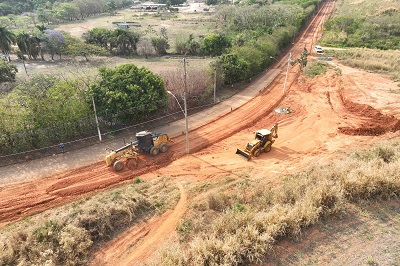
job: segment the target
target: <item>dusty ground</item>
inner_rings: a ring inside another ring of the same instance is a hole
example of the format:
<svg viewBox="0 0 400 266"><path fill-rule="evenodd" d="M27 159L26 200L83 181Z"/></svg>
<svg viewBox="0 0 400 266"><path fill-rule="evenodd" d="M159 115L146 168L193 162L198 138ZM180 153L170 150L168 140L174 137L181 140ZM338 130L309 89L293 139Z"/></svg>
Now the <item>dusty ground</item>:
<svg viewBox="0 0 400 266"><path fill-rule="evenodd" d="M11 221L65 203L94 192L130 181L137 176L144 180L160 176L174 177L181 191L181 199L174 209L145 223L136 225L103 248L94 256L92 265L135 265L152 261L158 256L160 248L177 239L174 230L190 204L197 200L188 193L188 187L232 175L240 176L244 175L251 180L269 179L272 185L277 182L280 175L303 169L312 163L326 164L338 155L338 151L365 148L378 141L400 137L400 94L390 93L397 90L397 85L386 77L342 66L335 60L330 63L341 70L341 75L330 69L327 74L311 79L300 75L298 67L290 68L286 90L283 94L285 72L278 76L270 86L260 89L259 95L238 109L232 111L216 121L190 132L191 155L185 155L185 136L176 137L169 153L155 158L144 157L137 170L114 173L100 162L53 176L44 177L40 179L0 187L0 223ZM242 147L253 138L253 131L262 128L270 128L275 122L279 122L279 137L275 143L272 151L248 162L234 153L237 147ZM334 2L327 2L303 36L291 49L294 59L299 54L305 45L310 52L320 34L321 26L333 8ZM344 249L347 255L337 259L336 264L353 265L347 259L352 251ZM294 243L281 243L282 247L293 252L302 249ZM290 114L277 114L274 110L278 107L289 107L294 111ZM286 70L287 58L283 58L276 67ZM310 241L327 238L325 233L314 237L310 235ZM308 260L314 261L319 255L315 253L309 255ZM289 264L287 260L283 259L282 265ZM394 245L400 245L397 238ZM272 265L281 264L275 260ZM394 216L394 220L398 222L398 216ZM398 211L398 201L395 205Z"/></svg>

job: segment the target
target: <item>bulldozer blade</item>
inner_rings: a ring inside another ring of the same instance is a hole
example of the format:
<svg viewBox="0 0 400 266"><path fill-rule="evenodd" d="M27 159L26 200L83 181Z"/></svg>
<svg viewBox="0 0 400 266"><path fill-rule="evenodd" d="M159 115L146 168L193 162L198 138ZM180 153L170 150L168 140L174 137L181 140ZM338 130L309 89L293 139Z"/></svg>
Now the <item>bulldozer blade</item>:
<svg viewBox="0 0 400 266"><path fill-rule="evenodd" d="M248 160L252 159L251 158L251 157L250 153L247 152L240 149L237 149L236 154L242 155L243 156Z"/></svg>

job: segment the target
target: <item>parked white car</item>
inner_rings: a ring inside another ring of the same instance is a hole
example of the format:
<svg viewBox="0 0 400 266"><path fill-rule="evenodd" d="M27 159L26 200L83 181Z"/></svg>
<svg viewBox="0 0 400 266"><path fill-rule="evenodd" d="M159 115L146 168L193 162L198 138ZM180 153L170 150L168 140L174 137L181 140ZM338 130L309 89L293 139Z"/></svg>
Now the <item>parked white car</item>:
<svg viewBox="0 0 400 266"><path fill-rule="evenodd" d="M317 45L315 47L315 51L318 53L323 53L323 50L321 46Z"/></svg>

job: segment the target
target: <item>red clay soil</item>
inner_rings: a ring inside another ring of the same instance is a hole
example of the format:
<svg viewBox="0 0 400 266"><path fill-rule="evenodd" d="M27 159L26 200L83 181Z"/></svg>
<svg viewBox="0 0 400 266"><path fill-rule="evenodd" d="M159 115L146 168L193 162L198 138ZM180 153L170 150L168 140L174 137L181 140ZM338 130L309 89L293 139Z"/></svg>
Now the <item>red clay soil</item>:
<svg viewBox="0 0 400 266"><path fill-rule="evenodd" d="M379 111L368 105L356 103L343 97L343 92L340 93L344 105L346 109L349 113L353 114L359 117L365 117L365 121L360 125L356 127L339 127L339 132L349 135L374 136L380 135L384 134L388 132L395 132L400 130L400 119L398 119L392 115L384 115Z"/></svg>
<svg viewBox="0 0 400 266"><path fill-rule="evenodd" d="M294 169L305 167L316 160L328 160L340 149L360 148L378 140L377 134L392 131L380 137L382 139L398 137L399 126L397 114L400 107L400 96L389 92L395 84L386 78L360 71L349 71L347 67L339 65L343 75L338 75L331 71L325 75L312 79L301 76L298 67L292 67L289 72L286 93L281 93L284 86L287 60L283 59L276 67L283 70L270 86L263 88L257 96L246 104L215 121L189 132L191 155L185 157L185 136L176 137L170 150L166 153L154 158L143 156L136 170L117 173L106 167L103 161L63 173L34 180L7 185L0 187L0 224L4 224L80 198L121 184L131 182L137 176L144 180L157 176L171 176L179 182L195 182L240 173L245 169L257 169L256 174L275 173L285 174ZM109 265L135 265L139 262L143 262L154 255L155 248L172 235L178 219L184 215L190 196L180 184L181 199L175 209L146 223L136 225L101 250L95 255L94 264ZM242 147L253 138L253 131L260 128L268 128L279 121L279 137L268 156L261 156L249 162L235 154L236 147ZM291 49L294 58L298 57L305 45L310 52L321 32L322 24L330 15L336 2L326 1L303 35ZM287 115L277 115L273 110L281 106L289 107L293 112ZM384 97L375 97L377 85ZM361 81L368 83L366 87L358 87ZM342 90L342 85L346 83L346 90ZM369 82L368 75L375 83ZM390 101L390 106L384 101ZM339 64L333 60L332 64Z"/></svg>

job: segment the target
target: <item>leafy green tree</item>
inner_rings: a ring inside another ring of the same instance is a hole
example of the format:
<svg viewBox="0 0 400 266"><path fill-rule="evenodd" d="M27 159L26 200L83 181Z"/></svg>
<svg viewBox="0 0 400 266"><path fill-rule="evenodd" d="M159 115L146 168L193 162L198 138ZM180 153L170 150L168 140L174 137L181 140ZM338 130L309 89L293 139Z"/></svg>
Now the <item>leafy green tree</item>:
<svg viewBox="0 0 400 266"><path fill-rule="evenodd" d="M111 33L110 39L109 37L110 45L111 49L115 47L117 51L117 54L127 55L136 54L137 52L137 43L138 43L140 39L140 35L139 34L126 29L122 29L118 28L111 32Z"/></svg>
<svg viewBox="0 0 400 266"><path fill-rule="evenodd" d="M237 55L233 54L224 54L220 57L219 61L221 65L222 69L222 73L224 80L225 84L232 84L243 80L246 78L249 66L247 62L239 58Z"/></svg>
<svg viewBox="0 0 400 266"><path fill-rule="evenodd" d="M67 55L75 57L78 56L83 56L87 62L88 60L89 62L89 57L94 55L101 56L105 56L109 54L107 50L101 47L91 44L86 43L75 37L68 35L70 36L65 36L66 38L66 42L64 50L63 48L63 53Z"/></svg>
<svg viewBox="0 0 400 266"><path fill-rule="evenodd" d="M20 32L22 33L17 34L16 38L18 47L22 53L28 55L29 60L30 59L35 59L39 56L40 50L40 40L37 36L24 32Z"/></svg>
<svg viewBox="0 0 400 266"><path fill-rule="evenodd" d="M54 4L53 6L53 10L55 13L57 18L63 21L71 21L75 20L79 17L80 13L80 9L75 4L71 3L62 3L56 2L55 6Z"/></svg>
<svg viewBox="0 0 400 266"><path fill-rule="evenodd" d="M219 34L210 34L203 39L202 48L203 52L208 55L214 56L218 56L222 54L226 49L231 47L231 44L226 36Z"/></svg>
<svg viewBox="0 0 400 266"><path fill-rule="evenodd" d="M193 34L190 34L187 40L182 42L177 41L176 44L176 51L178 54L187 55L194 55L199 54L200 50L200 44L194 38Z"/></svg>
<svg viewBox="0 0 400 266"><path fill-rule="evenodd" d="M42 47L46 52L50 54L52 60L54 60L54 55L57 54L61 57L61 54L63 49L65 45L65 38L61 32L56 30L49 30L49 29L44 31L44 33L40 38Z"/></svg>
<svg viewBox="0 0 400 266"><path fill-rule="evenodd" d="M111 51L111 47L109 45L109 40L111 36L111 31L107 29L103 28L94 28L83 34L83 37L86 43L96 45L102 47Z"/></svg>
<svg viewBox="0 0 400 266"><path fill-rule="evenodd" d="M168 50L170 46L167 39L160 37L155 37L151 39L151 42L157 54L162 55L168 54L167 53L167 48Z"/></svg>
<svg viewBox="0 0 400 266"><path fill-rule="evenodd" d="M207 5L214 5L218 4L219 0L206 0L205 3Z"/></svg>
<svg viewBox="0 0 400 266"><path fill-rule="evenodd" d="M114 70L104 67L99 70L101 79L98 83L90 85L90 91L93 93L99 114L104 115L118 114L121 119L128 121L133 121L165 107L167 102L167 95L162 78L144 67L139 68L133 64L118 65Z"/></svg>
<svg viewBox="0 0 400 266"><path fill-rule="evenodd" d="M167 29L164 27L163 26L160 30L160 35L151 39L151 42L153 47L157 54L162 55L168 54L167 53L167 49L171 48L168 42L168 38Z"/></svg>
<svg viewBox="0 0 400 266"><path fill-rule="evenodd" d="M1 59L0 60L0 83L11 82L15 82L16 73L18 72L17 68L14 64L8 63L5 61Z"/></svg>
<svg viewBox="0 0 400 266"><path fill-rule="evenodd" d="M9 14L13 13L13 11L14 11L12 6L10 5L12 4L6 3L0 3L0 16L5 16Z"/></svg>
<svg viewBox="0 0 400 266"><path fill-rule="evenodd" d="M0 51L3 53L8 54L11 50L11 45L15 43L16 39L14 34L10 31L8 30L4 27L0 26Z"/></svg>

